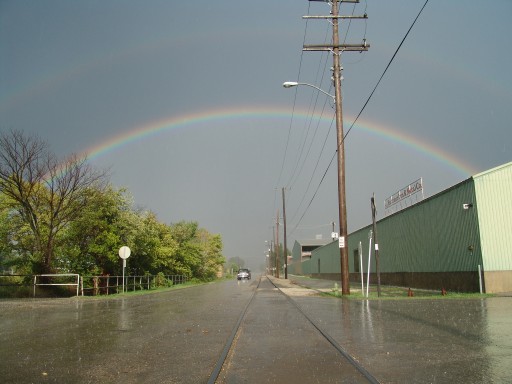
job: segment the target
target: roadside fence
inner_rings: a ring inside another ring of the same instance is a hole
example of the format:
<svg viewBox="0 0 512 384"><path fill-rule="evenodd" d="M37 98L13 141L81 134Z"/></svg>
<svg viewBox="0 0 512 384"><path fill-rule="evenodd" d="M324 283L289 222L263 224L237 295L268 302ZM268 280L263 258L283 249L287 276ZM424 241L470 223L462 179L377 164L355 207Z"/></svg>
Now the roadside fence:
<svg viewBox="0 0 512 384"><path fill-rule="evenodd" d="M125 276L124 289L126 291L149 290L164 287L169 287L174 285L186 283L187 281L187 277L183 275L165 275L160 274L156 275L130 276ZM123 290L123 276L93 276L85 277L85 276L81 278L81 295L105 295L121 293Z"/></svg>
<svg viewBox="0 0 512 384"><path fill-rule="evenodd" d="M129 291L148 290L182 284L187 282L187 277L183 275L169 275L159 274L155 275L127 276L124 277L124 285L122 276L81 276L78 274L50 274L28 275L18 275L8 274L6 275L0 275L0 297L18 298L23 297L50 297L73 296L90 296L116 294Z"/></svg>

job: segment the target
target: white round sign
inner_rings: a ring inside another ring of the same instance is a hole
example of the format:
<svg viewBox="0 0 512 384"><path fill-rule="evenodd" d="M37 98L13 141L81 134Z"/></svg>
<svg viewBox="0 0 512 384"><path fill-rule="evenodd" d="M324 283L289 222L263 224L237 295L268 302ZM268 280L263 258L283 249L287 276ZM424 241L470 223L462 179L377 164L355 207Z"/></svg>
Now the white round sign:
<svg viewBox="0 0 512 384"><path fill-rule="evenodd" d="M122 246L119 250L119 256L124 260L125 260L130 257L131 252L130 248L126 246Z"/></svg>

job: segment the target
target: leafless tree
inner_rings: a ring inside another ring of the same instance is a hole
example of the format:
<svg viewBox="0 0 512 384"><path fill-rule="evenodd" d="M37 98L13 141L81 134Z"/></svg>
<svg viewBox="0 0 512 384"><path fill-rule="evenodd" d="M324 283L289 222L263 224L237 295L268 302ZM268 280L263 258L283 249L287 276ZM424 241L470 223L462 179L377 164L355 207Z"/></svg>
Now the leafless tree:
<svg viewBox="0 0 512 384"><path fill-rule="evenodd" d="M18 130L0 134L0 193L4 194L10 209L14 209L30 228L33 236L35 255L40 264L39 272L52 273L52 260L54 253L55 245L59 232L69 224L88 205L88 190L92 188L103 188L106 183L106 174L93 169L88 163L86 158L75 155L70 156L63 161L59 161L54 154L50 152L48 144L36 136L28 136Z"/></svg>

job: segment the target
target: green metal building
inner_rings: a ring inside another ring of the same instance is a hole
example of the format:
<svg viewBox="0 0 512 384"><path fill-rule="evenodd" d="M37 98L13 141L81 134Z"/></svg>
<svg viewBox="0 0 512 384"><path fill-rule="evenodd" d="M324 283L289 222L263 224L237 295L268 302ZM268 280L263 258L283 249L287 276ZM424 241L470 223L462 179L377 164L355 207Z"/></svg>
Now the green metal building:
<svg viewBox="0 0 512 384"><path fill-rule="evenodd" d="M512 162L476 175L450 188L379 220L376 226L379 254L380 275L382 284L410 287L468 292L482 291L487 293L512 292ZM293 260L288 272L336 280L341 280L339 242L330 242L326 245L313 250L309 259L300 259L296 253L297 242L293 253ZM354 282L366 277L368 266L370 225L348 235L350 280ZM372 246L370 269L370 281L376 283L375 260Z"/></svg>

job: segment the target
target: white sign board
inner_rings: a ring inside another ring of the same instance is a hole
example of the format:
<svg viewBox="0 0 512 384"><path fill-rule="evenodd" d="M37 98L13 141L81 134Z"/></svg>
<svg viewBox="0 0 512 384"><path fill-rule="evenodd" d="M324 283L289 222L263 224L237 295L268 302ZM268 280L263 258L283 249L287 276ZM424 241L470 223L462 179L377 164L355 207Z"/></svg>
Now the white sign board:
<svg viewBox="0 0 512 384"><path fill-rule="evenodd" d="M131 252L130 248L126 246L122 246L119 250L119 255L122 260L123 258L123 286L122 284L123 294L125 291L125 273L126 263L126 259L130 257Z"/></svg>
<svg viewBox="0 0 512 384"><path fill-rule="evenodd" d="M119 256L124 260L125 260L130 257L131 252L130 248L126 246L122 246L119 250Z"/></svg>
<svg viewBox="0 0 512 384"><path fill-rule="evenodd" d="M345 248L345 238L344 236L340 236L338 240L339 242L339 248Z"/></svg>

